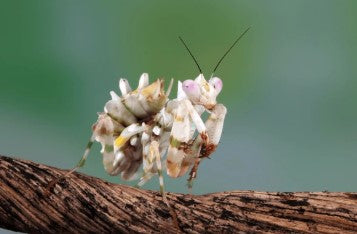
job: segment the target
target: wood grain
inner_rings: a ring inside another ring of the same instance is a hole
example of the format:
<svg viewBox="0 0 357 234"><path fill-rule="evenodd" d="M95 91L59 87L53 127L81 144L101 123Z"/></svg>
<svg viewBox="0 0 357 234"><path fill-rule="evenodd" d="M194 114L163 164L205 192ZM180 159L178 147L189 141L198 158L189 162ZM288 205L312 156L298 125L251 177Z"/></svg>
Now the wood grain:
<svg viewBox="0 0 357 234"><path fill-rule="evenodd" d="M236 191L215 193L203 195L189 195L169 193L167 197L177 214L180 230L173 228L170 213L158 192L145 190L109 183L100 179L77 173L71 175L56 185L50 193L46 193L46 187L50 181L62 175L67 171L36 163L0 156L0 226L10 230L34 233L145 233L176 233L180 232L189 233L298 233L357 233L357 193L337 192L297 192L291 193L244 191Z"/></svg>

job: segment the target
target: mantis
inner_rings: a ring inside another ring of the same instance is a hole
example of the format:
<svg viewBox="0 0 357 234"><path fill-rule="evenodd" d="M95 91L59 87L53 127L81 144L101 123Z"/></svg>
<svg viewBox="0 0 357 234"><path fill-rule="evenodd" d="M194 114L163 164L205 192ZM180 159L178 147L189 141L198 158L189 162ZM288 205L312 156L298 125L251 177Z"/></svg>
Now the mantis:
<svg viewBox="0 0 357 234"><path fill-rule="evenodd" d="M131 180L139 178L138 187L142 186L155 175L159 175L160 191L164 201L171 210L165 194L163 174L164 168L170 177L175 178L183 176L190 170L188 184L190 189L196 176L200 162L211 155L216 149L221 137L227 110L225 106L216 100L223 87L223 83L221 79L213 75L224 58L250 28L247 28L221 58L214 69L211 77L207 82L197 61L181 37L179 38L197 65L200 74L194 79L189 79L182 82L178 81L177 98L169 99L173 83L172 79L166 92L164 89L164 81L160 78L150 84L148 74L144 73L140 76L137 88L133 91L127 79L119 79L120 97L115 91L110 91L111 99L104 106L104 111L98 114L98 119L92 127L93 132L82 157L76 166L62 177L50 182L51 187L64 177L72 173L84 165L94 141L99 142L102 146L101 151L104 168L108 174L115 176L120 174L124 180ZM206 111L209 116L205 122L201 116ZM175 214L171 212L177 227L178 226ZM140 169L141 164L143 173Z"/></svg>

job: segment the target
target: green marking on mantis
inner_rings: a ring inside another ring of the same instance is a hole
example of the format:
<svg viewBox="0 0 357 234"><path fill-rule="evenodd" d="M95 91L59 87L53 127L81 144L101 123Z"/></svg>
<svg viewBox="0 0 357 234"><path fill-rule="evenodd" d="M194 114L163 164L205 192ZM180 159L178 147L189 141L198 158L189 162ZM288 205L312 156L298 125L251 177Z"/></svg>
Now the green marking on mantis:
<svg viewBox="0 0 357 234"><path fill-rule="evenodd" d="M94 142L93 141L89 141L87 144L85 154L78 163L77 166L77 167L81 167L84 166L86 159L90 149L92 146Z"/></svg>
<svg viewBox="0 0 357 234"><path fill-rule="evenodd" d="M78 162L77 166L80 167L84 166L86 159L87 158L83 158Z"/></svg>
<svg viewBox="0 0 357 234"><path fill-rule="evenodd" d="M104 148L105 152L109 153L112 152L113 152L114 148L113 145L105 145L105 150Z"/></svg>
<svg viewBox="0 0 357 234"><path fill-rule="evenodd" d="M89 141L87 144L86 149L92 148L90 147L93 145L93 141Z"/></svg>
<svg viewBox="0 0 357 234"><path fill-rule="evenodd" d="M193 185L193 179L189 179L187 183L187 187L190 189L192 189Z"/></svg>
<svg viewBox="0 0 357 234"><path fill-rule="evenodd" d="M179 148L181 144L181 142L173 137L171 135L170 140L170 145L175 148Z"/></svg>

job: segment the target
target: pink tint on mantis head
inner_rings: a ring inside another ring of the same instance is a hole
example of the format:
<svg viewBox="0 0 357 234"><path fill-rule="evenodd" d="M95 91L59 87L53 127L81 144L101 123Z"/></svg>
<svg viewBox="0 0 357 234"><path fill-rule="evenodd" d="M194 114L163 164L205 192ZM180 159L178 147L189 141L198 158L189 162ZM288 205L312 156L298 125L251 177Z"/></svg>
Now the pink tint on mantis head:
<svg viewBox="0 0 357 234"><path fill-rule="evenodd" d="M204 74L199 74L199 76L194 80L187 80L182 83L182 89L183 91L191 102L195 105L201 105L205 108L209 110L213 108L216 104L216 97L218 94L217 90L214 88L213 84L210 83L206 81L203 75ZM216 84L217 88L222 88L222 81L221 83L219 78L212 80Z"/></svg>
<svg viewBox="0 0 357 234"><path fill-rule="evenodd" d="M194 100L199 98L200 94L200 88L198 84L193 80L185 80L182 84L182 88L183 90L189 98L190 99L194 99Z"/></svg>
<svg viewBox="0 0 357 234"><path fill-rule="evenodd" d="M222 89L223 87L223 83L221 79L217 77L214 77L209 80L210 86L211 84L214 88L216 92L216 95L218 95Z"/></svg>

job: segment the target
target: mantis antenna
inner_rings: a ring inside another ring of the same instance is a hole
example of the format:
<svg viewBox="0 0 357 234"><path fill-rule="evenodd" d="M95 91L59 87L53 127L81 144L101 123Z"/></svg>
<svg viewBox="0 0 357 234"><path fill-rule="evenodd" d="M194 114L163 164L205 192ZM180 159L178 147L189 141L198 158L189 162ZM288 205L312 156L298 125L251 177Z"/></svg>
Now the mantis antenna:
<svg viewBox="0 0 357 234"><path fill-rule="evenodd" d="M189 53L191 57L192 57L194 61L197 66L200 73L201 74L203 73L196 59L193 54L192 54L190 50L182 38L179 36L180 41L181 41Z"/></svg>
<svg viewBox="0 0 357 234"><path fill-rule="evenodd" d="M220 59L214 69L212 75L213 77L213 75L223 60L226 56L231 50L238 42L249 30L252 27L248 27L235 41L231 46Z"/></svg>

